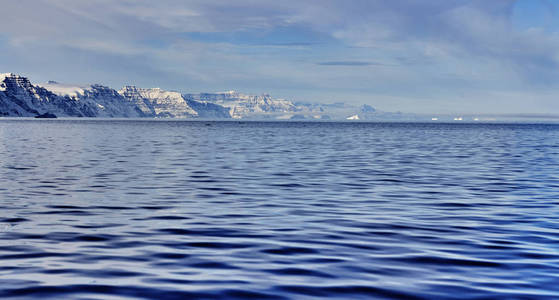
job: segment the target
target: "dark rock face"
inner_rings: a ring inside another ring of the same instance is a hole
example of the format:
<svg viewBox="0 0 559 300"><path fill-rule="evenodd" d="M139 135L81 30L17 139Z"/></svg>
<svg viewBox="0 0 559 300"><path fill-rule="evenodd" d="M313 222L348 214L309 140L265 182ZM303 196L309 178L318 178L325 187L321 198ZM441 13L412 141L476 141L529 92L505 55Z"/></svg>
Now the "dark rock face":
<svg viewBox="0 0 559 300"><path fill-rule="evenodd" d="M294 120L306 120L306 117L304 115L300 114L296 114L294 115L289 119Z"/></svg>
<svg viewBox="0 0 559 300"><path fill-rule="evenodd" d="M15 75L10 73L11 74L3 74L0 78L0 104L1 114L5 116L26 116L30 117L41 113L41 111L47 111L49 108L54 107L59 100L57 95L42 88L33 86L27 78Z"/></svg>
<svg viewBox="0 0 559 300"><path fill-rule="evenodd" d="M40 114L34 117L37 118L56 118L58 117L54 114L47 112L46 113Z"/></svg>
<svg viewBox="0 0 559 300"><path fill-rule="evenodd" d="M212 119L217 118L231 118L228 108L216 104L205 102L196 101L191 99L186 99L188 105L198 112L198 116L201 118L208 118Z"/></svg>

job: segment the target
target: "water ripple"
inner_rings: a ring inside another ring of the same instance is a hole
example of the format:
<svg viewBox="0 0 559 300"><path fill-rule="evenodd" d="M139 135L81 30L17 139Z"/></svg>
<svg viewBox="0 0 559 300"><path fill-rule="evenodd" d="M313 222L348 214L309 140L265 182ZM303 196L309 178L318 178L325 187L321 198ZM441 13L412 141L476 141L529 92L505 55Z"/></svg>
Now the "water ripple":
<svg viewBox="0 0 559 300"><path fill-rule="evenodd" d="M307 299L328 297L347 299L555 299L559 297L559 174L559 126L540 124L400 124L360 123L136 121L59 119L48 123L37 120L0 120L0 212L0 299L50 298L207 299Z"/></svg>

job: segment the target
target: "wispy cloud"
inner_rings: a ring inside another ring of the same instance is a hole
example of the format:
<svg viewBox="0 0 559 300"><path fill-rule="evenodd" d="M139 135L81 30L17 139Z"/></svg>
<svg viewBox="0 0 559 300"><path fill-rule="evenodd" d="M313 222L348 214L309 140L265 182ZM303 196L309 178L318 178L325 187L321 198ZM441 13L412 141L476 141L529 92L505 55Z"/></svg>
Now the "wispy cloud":
<svg viewBox="0 0 559 300"><path fill-rule="evenodd" d="M32 78L80 81L86 83L100 76L116 87L123 82L187 90L220 90L228 88L264 91L299 100L338 100L364 102L389 110L400 102L399 110L437 109L443 106L475 110L546 111L559 112L559 105L554 104L559 96L559 27L541 28L536 16L523 14L522 27L513 26L518 5L539 6L542 11L558 9L551 1L507 0L494 1L474 0L385 1L381 0L282 0L227 0L94 0L86 1L64 0L19 0L4 2L0 14L0 50L10 60L0 60L0 72L24 72ZM522 99L530 95L539 105Z"/></svg>

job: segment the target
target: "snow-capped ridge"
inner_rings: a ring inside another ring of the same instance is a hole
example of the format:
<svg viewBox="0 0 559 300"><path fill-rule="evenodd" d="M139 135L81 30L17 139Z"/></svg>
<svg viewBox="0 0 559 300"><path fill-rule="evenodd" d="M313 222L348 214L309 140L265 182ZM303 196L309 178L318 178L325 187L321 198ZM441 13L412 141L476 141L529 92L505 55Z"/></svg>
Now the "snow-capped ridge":
<svg viewBox="0 0 559 300"><path fill-rule="evenodd" d="M38 85L60 96L67 96L71 97L76 98L84 94L85 90L91 88L91 86L76 85L66 84L62 84L55 81L48 81L47 83L39 84Z"/></svg>
<svg viewBox="0 0 559 300"><path fill-rule="evenodd" d="M223 106L229 108L230 115L234 118L240 119L243 118L277 114L282 113L295 112L297 109L294 104L290 101L282 99L273 99L269 94L255 95L242 94L232 90L227 92L209 93L187 94L183 95L187 98L195 101L211 103Z"/></svg>
<svg viewBox="0 0 559 300"><path fill-rule="evenodd" d="M28 79L28 78L12 73L4 73L0 78L3 83L4 83L4 87L5 89L9 87L10 86L14 87L18 86L20 87L27 88L32 85Z"/></svg>
<svg viewBox="0 0 559 300"><path fill-rule="evenodd" d="M0 94L0 115L5 116L34 116L46 113L51 113L58 116L85 117L136 117L141 116L141 112L123 98L114 90L108 87L100 85L82 86L68 85L51 82L40 85L34 85L25 77L9 73L2 78Z"/></svg>
<svg viewBox="0 0 559 300"><path fill-rule="evenodd" d="M373 120L385 114L368 105L356 106L343 103L325 104L301 102L295 103L286 99L272 97L270 94L264 93L258 95L241 93L235 90L227 90L223 92L205 93L183 93L158 88L143 88L132 85L127 85L118 90L99 84L68 84L51 81L41 84L33 84L25 77L11 73L1 73L0 78L0 116L34 116L48 112L53 113L60 117L130 117L187 118L288 119L309 119L318 120L334 118L341 119L358 114L358 119Z"/></svg>
<svg viewBox="0 0 559 300"><path fill-rule="evenodd" d="M0 82L3 82L4 81L6 77L11 77L18 76L12 73L0 73Z"/></svg>
<svg viewBox="0 0 559 300"><path fill-rule="evenodd" d="M198 117L198 112L193 109L179 92L166 91L159 88L139 88L135 86L124 86L119 92L124 98L138 107L144 114L151 115L155 117L186 118Z"/></svg>

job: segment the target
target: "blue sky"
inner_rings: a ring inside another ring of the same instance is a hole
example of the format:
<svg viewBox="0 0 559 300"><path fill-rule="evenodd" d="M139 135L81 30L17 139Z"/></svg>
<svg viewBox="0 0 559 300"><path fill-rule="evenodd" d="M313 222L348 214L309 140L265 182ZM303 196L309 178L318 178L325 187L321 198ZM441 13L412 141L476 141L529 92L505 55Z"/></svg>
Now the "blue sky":
<svg viewBox="0 0 559 300"><path fill-rule="evenodd" d="M235 90L250 93L266 93L296 101L327 102L345 102L371 105L383 110L426 113L559 113L559 4L552 0L345 0L285 0L281 1L251 0L158 0L22 0L14 1L4 0L0 12L0 72L21 73L36 82L51 80L70 83L100 83L116 88L129 84L189 92Z"/></svg>

